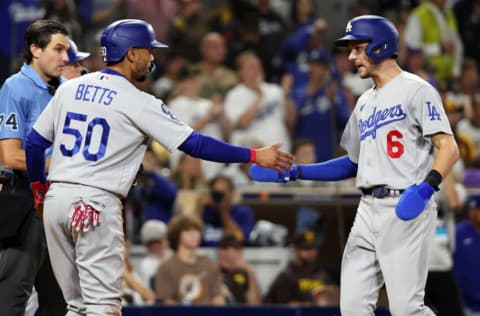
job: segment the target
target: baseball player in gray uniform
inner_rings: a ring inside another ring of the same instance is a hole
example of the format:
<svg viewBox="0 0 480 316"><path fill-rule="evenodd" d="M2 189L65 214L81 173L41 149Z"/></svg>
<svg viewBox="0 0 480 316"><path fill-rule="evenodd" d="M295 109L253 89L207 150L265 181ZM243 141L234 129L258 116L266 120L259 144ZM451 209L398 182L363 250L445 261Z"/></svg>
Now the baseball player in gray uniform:
<svg viewBox="0 0 480 316"><path fill-rule="evenodd" d="M121 288L124 265L124 240L121 199L126 196L138 170L150 138L154 138L171 151L177 148L193 156L219 162L252 162L284 172L290 168L293 158L290 154L279 151L280 143L257 150L228 144L198 133L175 117L161 100L138 90L131 82L144 80L152 67L152 49L166 46L156 40L152 25L140 20L120 20L108 26L103 32L101 38L102 53L107 64L105 69L68 81L60 88L42 113L26 141L28 173L32 183L32 190L37 202L45 198L43 218L53 269L68 305L68 315L121 315ZM44 171L45 163L42 150L53 143L53 151L48 177L51 184L49 190Z"/></svg>
<svg viewBox="0 0 480 316"><path fill-rule="evenodd" d="M374 86L360 97L343 133L341 144L348 155L319 164L293 166L291 172L279 173L254 165L250 170L252 177L259 181L285 182L294 179L334 181L356 176L356 184L362 193L356 216L343 254L341 276L341 312L343 316L355 316L374 315L379 290L385 283L388 295L390 311L393 316L435 315L432 311L424 305L424 290L426 281L429 244L433 239L436 222L436 206L432 195L459 156L457 146L452 134L439 94L431 85L417 76L401 70L395 59L398 52L398 32L390 21L380 16L360 16L348 21L345 36L336 41L337 45L349 47L349 60L354 63L361 78L373 78Z"/></svg>

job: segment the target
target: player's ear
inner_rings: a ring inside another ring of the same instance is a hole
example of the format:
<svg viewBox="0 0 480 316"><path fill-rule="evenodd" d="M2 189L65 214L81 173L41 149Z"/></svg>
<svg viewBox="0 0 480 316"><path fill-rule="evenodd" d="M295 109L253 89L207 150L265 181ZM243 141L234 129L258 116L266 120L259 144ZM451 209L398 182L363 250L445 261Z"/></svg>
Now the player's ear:
<svg viewBox="0 0 480 316"><path fill-rule="evenodd" d="M136 53L134 48L129 48L125 56L128 60L129 62L134 63L136 58Z"/></svg>
<svg viewBox="0 0 480 316"><path fill-rule="evenodd" d="M38 44L32 43L29 48L30 51L33 58L39 58L40 55L42 51L43 50L36 45Z"/></svg>

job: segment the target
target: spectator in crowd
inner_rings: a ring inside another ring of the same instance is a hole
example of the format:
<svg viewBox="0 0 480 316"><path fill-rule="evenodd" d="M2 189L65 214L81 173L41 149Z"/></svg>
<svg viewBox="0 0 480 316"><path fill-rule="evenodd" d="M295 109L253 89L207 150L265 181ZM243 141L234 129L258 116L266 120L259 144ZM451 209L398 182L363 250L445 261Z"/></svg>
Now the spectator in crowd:
<svg viewBox="0 0 480 316"><path fill-rule="evenodd" d="M232 125L233 131L231 141L235 144L239 144L249 139L257 139L263 143L270 143L274 140L282 140L283 144L282 148L290 149L290 138L287 130L288 120L292 118L287 116L286 103L282 89L277 85L264 82L264 72L259 58L253 52L244 52L239 55L237 59L238 75L241 82L232 89L227 95L225 101L225 112Z"/></svg>
<svg viewBox="0 0 480 316"><path fill-rule="evenodd" d="M444 104L446 113L451 126L455 136L459 149L461 159L453 166L462 165L462 180L464 180L465 173L465 167L470 165L472 161L474 161L476 157L476 152L474 143L468 135L459 132L457 127L459 122L466 116L464 115L465 109L465 103L461 102L465 99L459 97L452 92L450 91L443 94Z"/></svg>
<svg viewBox="0 0 480 316"><path fill-rule="evenodd" d="M283 62L288 75L281 81L291 81L294 89L298 86L303 86L308 81L309 73L309 65L308 63L311 52L316 50L325 53L329 53L325 43L328 24L326 20L322 18L316 19L308 19L293 33L283 41L281 49L282 51ZM282 82L282 87L286 83Z"/></svg>
<svg viewBox="0 0 480 316"><path fill-rule="evenodd" d="M142 166L137 174L136 180L136 184L131 187L126 199L124 208L127 234L135 240L141 227L144 222L153 219L159 220L167 224L173 214L174 205L177 194L177 188L175 183L161 173L158 159L151 146L149 146L146 151L143 159ZM129 225L128 220L133 221Z"/></svg>
<svg viewBox="0 0 480 316"><path fill-rule="evenodd" d="M82 25L84 42L79 44L85 49L90 52L95 52L99 51L98 47L99 41L99 36L104 28L113 21L128 17L127 16L128 0L74 0L77 9L76 12ZM94 54L94 59L97 58L101 60L101 56ZM94 72L97 68L91 68ZM101 68L104 65L100 65Z"/></svg>
<svg viewBox="0 0 480 316"><path fill-rule="evenodd" d="M294 137L310 139L315 145L316 154L315 152L316 162L322 162L333 158L336 154L339 137L350 115L350 107L346 96L336 81L332 79L329 56L321 50L316 50L311 52L308 57L309 61L309 76L308 80L305 84L296 86L292 92L292 98L296 107L297 119Z"/></svg>
<svg viewBox="0 0 480 316"><path fill-rule="evenodd" d="M427 281L425 289L425 304L431 308L437 316L464 316L463 309L456 281L453 272L453 255L455 244L455 214L461 210L465 201L466 192L463 185L462 172L456 171L462 167L456 165L461 164L461 160L458 160L452 170L453 170L444 180L436 197L438 201L438 214L436 223L435 235L430 247Z"/></svg>
<svg viewBox="0 0 480 316"><path fill-rule="evenodd" d="M129 0L128 3L129 17L144 20L151 24L159 41L164 43L168 43L168 38L167 40L169 23L176 15L179 9L180 1L178 0Z"/></svg>
<svg viewBox="0 0 480 316"><path fill-rule="evenodd" d="M234 203L234 192L235 188L232 179L226 176L220 175L209 181L209 190L204 192L199 196L197 204L197 211L204 224L203 241L203 245L208 246L217 246L219 241L225 232L229 232L241 236L245 240L247 240L255 224L255 220L253 211L249 206L242 204Z"/></svg>
<svg viewBox="0 0 480 316"><path fill-rule="evenodd" d="M243 253L244 241L241 235L226 232L219 241L218 250L218 261L223 278L223 284L227 287L226 300L228 304L241 304L256 305L260 303L261 299L259 285L253 268L244 257Z"/></svg>
<svg viewBox="0 0 480 316"><path fill-rule="evenodd" d="M145 222L142 227L140 232L143 245L146 247L147 253L145 257L142 260L140 264L139 276L143 283L153 289L154 287L154 276L160 264L170 257L171 253L166 236L167 226L163 221L152 219Z"/></svg>
<svg viewBox="0 0 480 316"><path fill-rule="evenodd" d="M139 197L140 201L143 201L143 221L154 219L158 219L167 224L171 217L172 217L174 205L177 193L177 189L174 183L168 178L161 173L159 159L150 145L145 154L142 165L144 169L140 172L137 180L138 184L138 189L142 190ZM136 187L133 188L135 191Z"/></svg>
<svg viewBox="0 0 480 316"><path fill-rule="evenodd" d="M201 165L201 160L182 153L178 160L177 164L173 166L171 178L178 190L199 190L207 188L207 181L203 173Z"/></svg>
<svg viewBox="0 0 480 316"><path fill-rule="evenodd" d="M131 305L129 304L138 305L151 304L155 302L155 294L148 284L143 282L138 274L135 270L129 258L128 253L128 244L125 251L125 258L124 275L122 287L122 305Z"/></svg>
<svg viewBox="0 0 480 316"><path fill-rule="evenodd" d="M280 47L283 40L287 32L287 25L281 16L276 12L272 6L272 0L259 0L257 4L259 27L260 40L261 44L259 47L258 54L266 73L266 81L270 82L279 83L284 70L282 63Z"/></svg>
<svg viewBox="0 0 480 316"><path fill-rule="evenodd" d="M152 91L155 96L164 100L168 103L170 99L174 98L178 94L175 90L176 86L177 78L176 78L179 73L180 69L188 65L186 57L174 52L168 51L163 67L163 71L159 78L154 81L152 87Z"/></svg>
<svg viewBox="0 0 480 316"><path fill-rule="evenodd" d="M210 31L210 23L203 7L202 1L198 0L179 0L179 10L176 16L171 21L168 32L168 40L167 42L173 51L187 57L190 62L198 62L199 58L198 49L200 46L201 39Z"/></svg>
<svg viewBox="0 0 480 316"><path fill-rule="evenodd" d="M457 19L459 25L459 29L465 49L464 55L475 60L477 64L480 63L480 0L460 0L455 3L454 9Z"/></svg>
<svg viewBox="0 0 480 316"><path fill-rule="evenodd" d="M460 75L463 52L463 45L459 36L457 22L452 9L448 7L446 0L428 0L421 4L410 13L405 31L405 37L406 46L415 49L422 49L425 55L426 61L434 70L437 78L441 84L451 87L454 79Z"/></svg>
<svg viewBox="0 0 480 316"><path fill-rule="evenodd" d="M315 1L311 0L295 0L290 2L291 6L289 11L290 13L290 33L297 31L301 27L309 24L315 20L315 16L316 10Z"/></svg>
<svg viewBox="0 0 480 316"><path fill-rule="evenodd" d="M77 17L77 10L75 2L70 0L51 0L46 2L46 11L44 19L54 20L62 24L67 30L71 38L78 41L82 38L82 30L81 25Z"/></svg>
<svg viewBox="0 0 480 316"><path fill-rule="evenodd" d="M16 1L18 0L5 0L0 3L0 28L2 31L2 42L0 46L0 60L3 60L0 64L0 83L4 82L10 74L16 72L21 65L21 53L24 48L24 43L23 36L28 26L33 22L40 19L44 16L46 11L43 5L40 1L32 0Z"/></svg>
<svg viewBox="0 0 480 316"><path fill-rule="evenodd" d="M471 119L473 115L472 105L474 96L479 86L480 80L479 72L478 67L478 63L474 59L470 58L464 58L462 65L462 70L460 76L456 82L455 89L451 91L449 91L449 95L454 97L455 102L461 104L464 110L464 113L466 117Z"/></svg>
<svg viewBox="0 0 480 316"><path fill-rule="evenodd" d="M199 70L190 66L181 68L177 76L177 91L178 95L167 104L176 116L194 129L206 135L225 140L229 140L230 130L230 123L225 115L223 102L218 97L213 101L200 96L201 83L199 77ZM225 165L219 163L207 161L201 161L202 171L207 179L211 179L221 171ZM171 159L171 164L176 164L181 153L180 151L172 152Z"/></svg>
<svg viewBox="0 0 480 316"><path fill-rule="evenodd" d="M223 65L226 55L226 47L224 38L218 33L210 32L203 37L201 42L200 51L202 58L200 62L194 66L200 71L199 78L201 85L200 95L205 98L210 98L216 101L223 101L226 94L232 87L236 85L238 81L237 76L234 71Z"/></svg>
<svg viewBox="0 0 480 316"><path fill-rule="evenodd" d="M425 62L424 53L421 48L413 48L407 47L406 60L405 70L417 75L428 82L433 86L437 88L439 87L438 83L435 76L433 69L427 69L427 66Z"/></svg>
<svg viewBox="0 0 480 316"><path fill-rule="evenodd" d="M472 116L461 119L458 123L456 130L458 134L466 135L470 138L474 145L477 155L476 160L479 160L478 153L480 153L480 93L478 90L472 97Z"/></svg>
<svg viewBox="0 0 480 316"><path fill-rule="evenodd" d="M68 62L66 63L62 72L63 77L68 80L76 78L86 73L87 73L87 69L82 65L82 61L89 57L91 53L79 51L76 44L73 40L69 40L69 47L67 51L68 58Z"/></svg>
<svg viewBox="0 0 480 316"><path fill-rule="evenodd" d="M295 305L308 305L337 306L339 303L339 290L337 285L333 284L331 277L318 261L318 247L315 234L311 231L305 231L294 236L293 240L294 254L294 258L283 271L280 272L271 285L264 299L266 303L286 304Z"/></svg>
<svg viewBox="0 0 480 316"><path fill-rule="evenodd" d="M209 258L205 256L198 255L197 251L201 241L202 224L199 218L192 215L183 214L178 215L172 219L168 226L167 235L170 246L174 252L172 256L160 265L155 278L155 291L157 300L167 304L199 305L197 304L221 305L225 305L225 300L222 294L221 289L222 280L218 265Z"/></svg>
<svg viewBox="0 0 480 316"><path fill-rule="evenodd" d="M454 260L454 270L463 303L466 316L480 316L480 285L480 269L477 268L480 261L480 195L471 195L468 200L468 218L460 222L456 226L456 242Z"/></svg>
<svg viewBox="0 0 480 316"><path fill-rule="evenodd" d="M307 203L301 203L296 210L295 229L295 233L302 233L306 231L312 231L315 235L317 239L316 241L320 243L324 237L324 217L321 211ZM296 159L296 164L314 164L316 161L315 145L309 138L299 138L294 141L292 151ZM283 184L288 187L296 187L309 188L329 185L328 182L320 183L321 182L298 179L298 180Z"/></svg>

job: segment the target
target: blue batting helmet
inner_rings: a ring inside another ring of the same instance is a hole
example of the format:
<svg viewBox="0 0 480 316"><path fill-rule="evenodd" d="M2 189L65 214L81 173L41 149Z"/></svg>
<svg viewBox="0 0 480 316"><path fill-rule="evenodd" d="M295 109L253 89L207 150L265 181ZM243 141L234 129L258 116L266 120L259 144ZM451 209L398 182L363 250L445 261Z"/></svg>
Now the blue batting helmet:
<svg viewBox="0 0 480 316"><path fill-rule="evenodd" d="M123 19L115 22L109 25L102 33L100 42L101 46L101 50L104 61L109 62L115 62L120 61L130 48L158 48L169 47L166 45L155 40L155 33L152 26L148 23L144 21L135 19Z"/></svg>
<svg viewBox="0 0 480 316"><path fill-rule="evenodd" d="M398 54L398 45L399 39L398 32L393 24L385 18L373 15L364 15L351 19L347 24L345 36L338 39L334 42L338 46L347 46L350 41L362 41L369 42L365 51L367 56L376 61L380 61L387 58L397 56Z"/></svg>
<svg viewBox="0 0 480 316"><path fill-rule="evenodd" d="M89 57L91 53L78 51L77 45L71 40L69 40L69 47L67 51L67 54L69 59L68 63L78 62L83 60Z"/></svg>

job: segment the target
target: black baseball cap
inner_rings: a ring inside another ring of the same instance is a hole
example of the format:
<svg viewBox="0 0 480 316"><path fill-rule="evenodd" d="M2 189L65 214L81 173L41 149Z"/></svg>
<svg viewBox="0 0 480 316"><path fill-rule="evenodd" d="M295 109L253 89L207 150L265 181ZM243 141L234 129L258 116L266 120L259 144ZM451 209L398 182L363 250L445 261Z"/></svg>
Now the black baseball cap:
<svg viewBox="0 0 480 316"><path fill-rule="evenodd" d="M242 234L237 234L229 232L226 232L222 237L219 242L218 246L220 247L218 248L227 248L231 247L236 248L243 248L244 244L243 236L240 235Z"/></svg>
<svg viewBox="0 0 480 316"><path fill-rule="evenodd" d="M295 234L292 241L295 248L300 249L314 249L318 247L318 245L316 235L313 231L309 230L303 232Z"/></svg>

